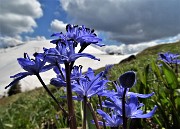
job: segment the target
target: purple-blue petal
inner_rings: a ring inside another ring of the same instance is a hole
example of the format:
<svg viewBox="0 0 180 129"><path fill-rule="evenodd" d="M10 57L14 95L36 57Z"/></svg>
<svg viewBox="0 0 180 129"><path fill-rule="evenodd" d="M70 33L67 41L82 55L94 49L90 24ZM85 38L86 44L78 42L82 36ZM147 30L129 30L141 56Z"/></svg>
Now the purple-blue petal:
<svg viewBox="0 0 180 129"><path fill-rule="evenodd" d="M153 110L149 112L146 114L137 114L131 117L132 118L151 118L154 114L157 108L157 106L154 106Z"/></svg>
<svg viewBox="0 0 180 129"><path fill-rule="evenodd" d="M76 53L78 54L74 54L69 57L69 62L75 61L77 59L81 57L86 57L96 60L100 61L101 60L92 55L87 53Z"/></svg>
<svg viewBox="0 0 180 129"><path fill-rule="evenodd" d="M100 109L97 109L97 113L101 115L105 121L106 120L108 123L112 123L113 124L112 118L110 116Z"/></svg>
<svg viewBox="0 0 180 129"><path fill-rule="evenodd" d="M77 96L72 96L72 99L75 100L79 101L83 101L83 97Z"/></svg>
<svg viewBox="0 0 180 129"><path fill-rule="evenodd" d="M43 66L40 70L40 72L44 72L49 70L55 67L53 64L51 64Z"/></svg>
<svg viewBox="0 0 180 129"><path fill-rule="evenodd" d="M122 107L117 106L115 103L114 103L106 100L104 102L104 106L105 106L112 109L117 108L117 109Z"/></svg>
<svg viewBox="0 0 180 129"><path fill-rule="evenodd" d="M53 86L59 87L66 86L66 83L60 79L58 78L53 78L50 80L50 84L55 85Z"/></svg>
<svg viewBox="0 0 180 129"><path fill-rule="evenodd" d="M116 92L115 91L107 90L103 90L103 91L98 93L99 96L102 96L111 97L116 95Z"/></svg>
<svg viewBox="0 0 180 129"><path fill-rule="evenodd" d="M140 98L148 98L154 95L154 92L153 92L149 94L141 94L132 92L128 92L127 94L128 96L132 95L136 96Z"/></svg>
<svg viewBox="0 0 180 129"><path fill-rule="evenodd" d="M50 36L52 37L55 36L61 36L62 34L62 32L58 33L54 33Z"/></svg>
<svg viewBox="0 0 180 129"><path fill-rule="evenodd" d="M13 76L11 76L16 78L7 86L4 88L6 89L11 86L18 82L20 80L24 78L29 75L31 75L31 73L27 72L23 72L25 73L20 73ZM21 76L20 77L20 75L21 75Z"/></svg>
<svg viewBox="0 0 180 129"><path fill-rule="evenodd" d="M21 72L12 76L9 77L12 78L16 78L21 77L27 75L31 75L31 73L27 72Z"/></svg>

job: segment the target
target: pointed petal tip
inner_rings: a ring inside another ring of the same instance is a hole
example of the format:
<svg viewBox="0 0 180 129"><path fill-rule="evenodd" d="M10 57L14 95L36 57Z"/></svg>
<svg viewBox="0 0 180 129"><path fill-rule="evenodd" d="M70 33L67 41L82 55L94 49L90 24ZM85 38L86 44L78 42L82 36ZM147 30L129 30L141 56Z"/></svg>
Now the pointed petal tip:
<svg viewBox="0 0 180 129"><path fill-rule="evenodd" d="M9 85L4 88L6 89L11 86Z"/></svg>

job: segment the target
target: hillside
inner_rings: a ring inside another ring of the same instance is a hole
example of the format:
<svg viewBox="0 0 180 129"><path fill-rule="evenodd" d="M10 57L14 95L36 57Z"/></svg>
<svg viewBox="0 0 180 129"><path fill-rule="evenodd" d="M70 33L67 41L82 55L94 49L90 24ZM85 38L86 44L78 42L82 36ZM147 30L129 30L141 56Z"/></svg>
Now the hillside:
<svg viewBox="0 0 180 129"><path fill-rule="evenodd" d="M64 120L63 121L61 112L57 110L56 104L54 103L44 90L43 88L37 88L37 89L30 91L13 95L13 96L0 99L0 128L3 129L13 129L18 129L24 128L22 129L40 128L42 123L45 122L53 120L53 121L59 128L61 127L65 127L64 123L65 125L66 120ZM175 53L180 53L180 42L169 44L164 44L148 48L137 54L136 59L129 62L114 65L112 69L110 70L109 75L111 80L117 80L120 74L128 70L132 70L136 71L143 70L153 59L154 61L158 58L157 54L161 52L165 52L169 51ZM63 92L65 91L56 89L52 86L50 86L52 90L56 97L58 97L63 94L65 93ZM79 122L80 122L80 106L77 106L76 112L77 112ZM161 123L157 123L157 120L153 120L158 127L165 126ZM56 119L55 118L55 114L59 116L58 120ZM139 88L135 88L134 91L138 91ZM96 71L96 72L101 70L105 68L101 68ZM159 115L154 118L159 119ZM154 104L153 100L150 104ZM79 105L79 102L75 104ZM81 126L81 123L78 125ZM60 102L64 102L64 100ZM63 106L66 107L66 105ZM139 73L138 76L139 78Z"/></svg>
<svg viewBox="0 0 180 129"><path fill-rule="evenodd" d="M3 94L8 91L3 88L8 85L12 80L10 77L11 76L23 71L23 70L19 65L17 61L17 58L23 57L24 52L29 54L30 58L34 52L43 52L43 47L50 48L55 47L55 45L51 43L50 44L50 40L43 40L41 41L31 41L23 44L19 46L14 47L5 49L0 49L0 97L0 99ZM106 64L112 64L117 63L122 59L126 58L129 55L109 55L104 52L103 52L97 48L96 48L92 46L88 46L84 51L84 53L88 53L92 54L98 58L102 59L100 60L102 61L92 60L88 58L80 58L76 61L75 65L83 65L83 71L85 71L89 68L88 64L91 64L91 66L93 69L97 69L103 67L105 63ZM35 88L40 87L41 85L36 77L32 76L30 76L20 81L20 83L22 87L22 91L26 91L31 90ZM52 70L49 71L44 73L41 73L41 75L45 83L48 84L50 79L56 76ZM80 46L78 46L76 50L77 51L79 50ZM109 62L109 58L113 59Z"/></svg>

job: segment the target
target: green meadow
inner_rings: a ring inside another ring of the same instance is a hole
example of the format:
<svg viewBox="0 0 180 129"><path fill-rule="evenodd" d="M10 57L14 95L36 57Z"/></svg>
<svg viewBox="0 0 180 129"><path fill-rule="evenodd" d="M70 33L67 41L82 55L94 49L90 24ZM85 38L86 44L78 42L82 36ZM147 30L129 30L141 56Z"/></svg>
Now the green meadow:
<svg viewBox="0 0 180 129"><path fill-rule="evenodd" d="M132 119L131 124L134 129L180 129L180 66L170 66L160 61L157 61L158 57L158 53L165 52L180 53L180 42L176 42L178 43L164 44L148 48L136 55L136 59L131 60L123 63L116 64L112 67L108 73L108 75L111 81L116 81L119 76L125 72L131 70L135 71L137 74L137 83L131 90L131 91L144 94L155 92L155 95L150 98L146 99L140 99L140 102L144 103L143 111L147 112L151 110L155 105L159 106L154 116L150 119ZM0 101L0 129L47 129L66 128L68 124L67 119L59 109L55 102L50 98L46 91L42 88L38 88L31 91L16 94L9 97L1 98ZM64 89L58 89L51 85L48 86L52 92L60 102L65 109L67 109L66 100L59 97L65 95ZM81 127L82 120L81 119L81 103L74 100L76 114L78 123L78 127ZM96 101L98 100L92 97L92 101L94 108L97 108ZM97 73L105 69L103 68L94 71ZM109 87L113 89L112 83L109 83Z"/></svg>

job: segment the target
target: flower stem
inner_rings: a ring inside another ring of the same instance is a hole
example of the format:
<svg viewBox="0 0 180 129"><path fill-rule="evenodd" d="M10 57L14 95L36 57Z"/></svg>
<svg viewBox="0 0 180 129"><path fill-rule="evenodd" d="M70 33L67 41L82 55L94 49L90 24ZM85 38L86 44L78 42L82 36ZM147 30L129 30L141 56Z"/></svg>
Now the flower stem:
<svg viewBox="0 0 180 129"><path fill-rule="evenodd" d="M78 53L82 53L85 48L91 44L86 43L88 44L83 44L83 46L81 46L80 51L79 49ZM73 62L71 62L70 67L71 71L75 62L74 60Z"/></svg>
<svg viewBox="0 0 180 129"><path fill-rule="evenodd" d="M175 68L175 72L178 78L178 63L174 64L176 65Z"/></svg>
<svg viewBox="0 0 180 129"><path fill-rule="evenodd" d="M43 86L44 88L55 102L56 102L59 107L67 117L68 115L68 114L59 103L58 101L51 92L46 85L39 74L36 75L39 80Z"/></svg>
<svg viewBox="0 0 180 129"><path fill-rule="evenodd" d="M83 106L83 128L81 129L86 129L86 115L87 109L86 111L87 103L87 97L85 95L84 98L83 103L84 101Z"/></svg>
<svg viewBox="0 0 180 129"><path fill-rule="evenodd" d="M85 44L83 44L78 52L78 53L82 53L80 52L84 51L85 48L91 44L87 43Z"/></svg>
<svg viewBox="0 0 180 129"><path fill-rule="evenodd" d="M91 104L88 102L87 101L87 105L89 109L90 110L94 120L96 127L96 129L100 129L96 115L93 109Z"/></svg>
<svg viewBox="0 0 180 129"><path fill-rule="evenodd" d="M70 129L77 129L76 119L75 117L74 106L72 98L72 93L71 82L70 78L71 72L69 63L65 63L66 78L67 87L66 85L67 91L67 103L68 107L69 119L68 118L70 125Z"/></svg>
<svg viewBox="0 0 180 129"><path fill-rule="evenodd" d="M59 65L56 61L56 64L62 77L65 81L65 78L63 74L61 69L60 64Z"/></svg>
<svg viewBox="0 0 180 129"><path fill-rule="evenodd" d="M111 127L111 129L119 129L119 127Z"/></svg>
<svg viewBox="0 0 180 129"><path fill-rule="evenodd" d="M127 129L127 120L126 116L125 103L126 95L125 97L127 89L128 88L125 88L123 93L122 102L122 106L123 120L123 129Z"/></svg>

